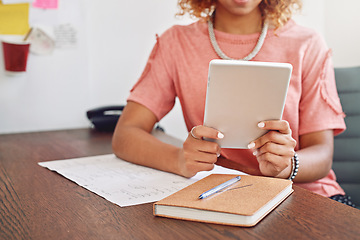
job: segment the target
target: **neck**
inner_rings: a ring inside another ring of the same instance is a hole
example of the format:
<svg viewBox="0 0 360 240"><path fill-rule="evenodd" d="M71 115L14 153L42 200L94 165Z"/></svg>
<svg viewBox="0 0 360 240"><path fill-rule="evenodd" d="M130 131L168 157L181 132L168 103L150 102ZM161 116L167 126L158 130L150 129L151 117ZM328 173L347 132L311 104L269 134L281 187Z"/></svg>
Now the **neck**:
<svg viewBox="0 0 360 240"><path fill-rule="evenodd" d="M215 29L221 31L228 33L235 34L250 34L254 33L261 32L262 26L262 19L260 9L256 8L251 12L245 15L236 15L229 12L226 9L219 6L216 8L216 12L213 24Z"/></svg>

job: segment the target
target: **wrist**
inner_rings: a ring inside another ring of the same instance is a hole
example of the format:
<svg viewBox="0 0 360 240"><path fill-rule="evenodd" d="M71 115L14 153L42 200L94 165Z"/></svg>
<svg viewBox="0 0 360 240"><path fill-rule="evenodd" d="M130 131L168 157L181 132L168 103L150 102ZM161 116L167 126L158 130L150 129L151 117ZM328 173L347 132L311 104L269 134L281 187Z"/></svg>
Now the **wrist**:
<svg viewBox="0 0 360 240"><path fill-rule="evenodd" d="M178 148L176 159L174 168L173 173L177 174L181 176L187 177L187 174L186 169L184 163L185 163L184 156L184 152L182 148L180 148L179 150Z"/></svg>
<svg viewBox="0 0 360 240"><path fill-rule="evenodd" d="M291 171L290 175L288 179L292 181L294 180L298 172L299 168L299 159L297 154L296 151L294 155L291 159Z"/></svg>

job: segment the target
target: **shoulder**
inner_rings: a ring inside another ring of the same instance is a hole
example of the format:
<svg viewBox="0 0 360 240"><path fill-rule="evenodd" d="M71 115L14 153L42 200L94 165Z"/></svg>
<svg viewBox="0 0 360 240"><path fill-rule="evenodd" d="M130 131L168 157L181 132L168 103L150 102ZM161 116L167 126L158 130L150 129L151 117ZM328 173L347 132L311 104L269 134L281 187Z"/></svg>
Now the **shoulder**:
<svg viewBox="0 0 360 240"><path fill-rule="evenodd" d="M281 45L289 51L292 52L297 52L301 58L311 58L315 56L323 56L327 53L329 49L325 40L323 36L318 32L314 29L297 24L294 20L290 20L288 23L281 28L275 31L273 35L273 41L278 41L283 44Z"/></svg>
<svg viewBox="0 0 360 240"><path fill-rule="evenodd" d="M322 46L326 46L325 40L324 39L322 35L314 29L297 24L294 20L289 20L289 22L281 29L279 29L280 33L278 34L288 39L290 39L297 43L301 45L305 45L309 46L314 45Z"/></svg>
<svg viewBox="0 0 360 240"><path fill-rule="evenodd" d="M204 42L204 38L206 37L205 31L206 27L204 23L198 21L187 25L175 25L171 27L161 34L157 39L157 43L160 50L164 55L168 55L170 57L171 55L178 56L178 54L182 54L183 52L187 52L191 50L197 44Z"/></svg>
<svg viewBox="0 0 360 240"><path fill-rule="evenodd" d="M174 25L165 31L165 32L160 35L160 39L165 41L166 40L180 40L184 38L195 37L203 32L204 23L197 21L198 22L194 22L187 25Z"/></svg>

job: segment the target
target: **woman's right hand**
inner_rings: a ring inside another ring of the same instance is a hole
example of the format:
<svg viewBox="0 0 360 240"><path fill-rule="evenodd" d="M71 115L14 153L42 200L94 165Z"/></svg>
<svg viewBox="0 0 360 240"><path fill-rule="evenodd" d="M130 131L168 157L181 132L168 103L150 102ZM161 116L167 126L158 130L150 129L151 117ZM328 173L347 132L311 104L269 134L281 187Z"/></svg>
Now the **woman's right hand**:
<svg viewBox="0 0 360 240"><path fill-rule="evenodd" d="M222 133L215 129L201 125L197 125L189 133L187 138L183 144L183 148L179 151L178 162L179 166L180 174L186 177L190 177L195 176L197 172L202 171L209 171L213 169L216 162L220 154L221 149L218 143L204 140L204 138L216 139L220 139L224 137Z"/></svg>

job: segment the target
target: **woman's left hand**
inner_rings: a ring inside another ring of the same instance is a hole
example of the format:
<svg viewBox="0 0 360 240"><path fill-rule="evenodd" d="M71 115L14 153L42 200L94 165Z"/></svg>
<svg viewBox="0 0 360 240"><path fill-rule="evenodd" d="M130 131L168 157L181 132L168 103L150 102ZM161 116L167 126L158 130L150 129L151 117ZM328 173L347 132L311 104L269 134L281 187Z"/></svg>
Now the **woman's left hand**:
<svg viewBox="0 0 360 240"><path fill-rule="evenodd" d="M259 167L260 171L264 176L268 176L282 178L288 178L291 173L291 160L295 153L294 149L296 145L296 141L292 138L291 131L290 127L288 122L284 120L275 120L271 121L264 121L259 123L258 126L262 129L270 130L267 133L249 144L249 148L253 150L253 153L256 157L259 163Z"/></svg>

